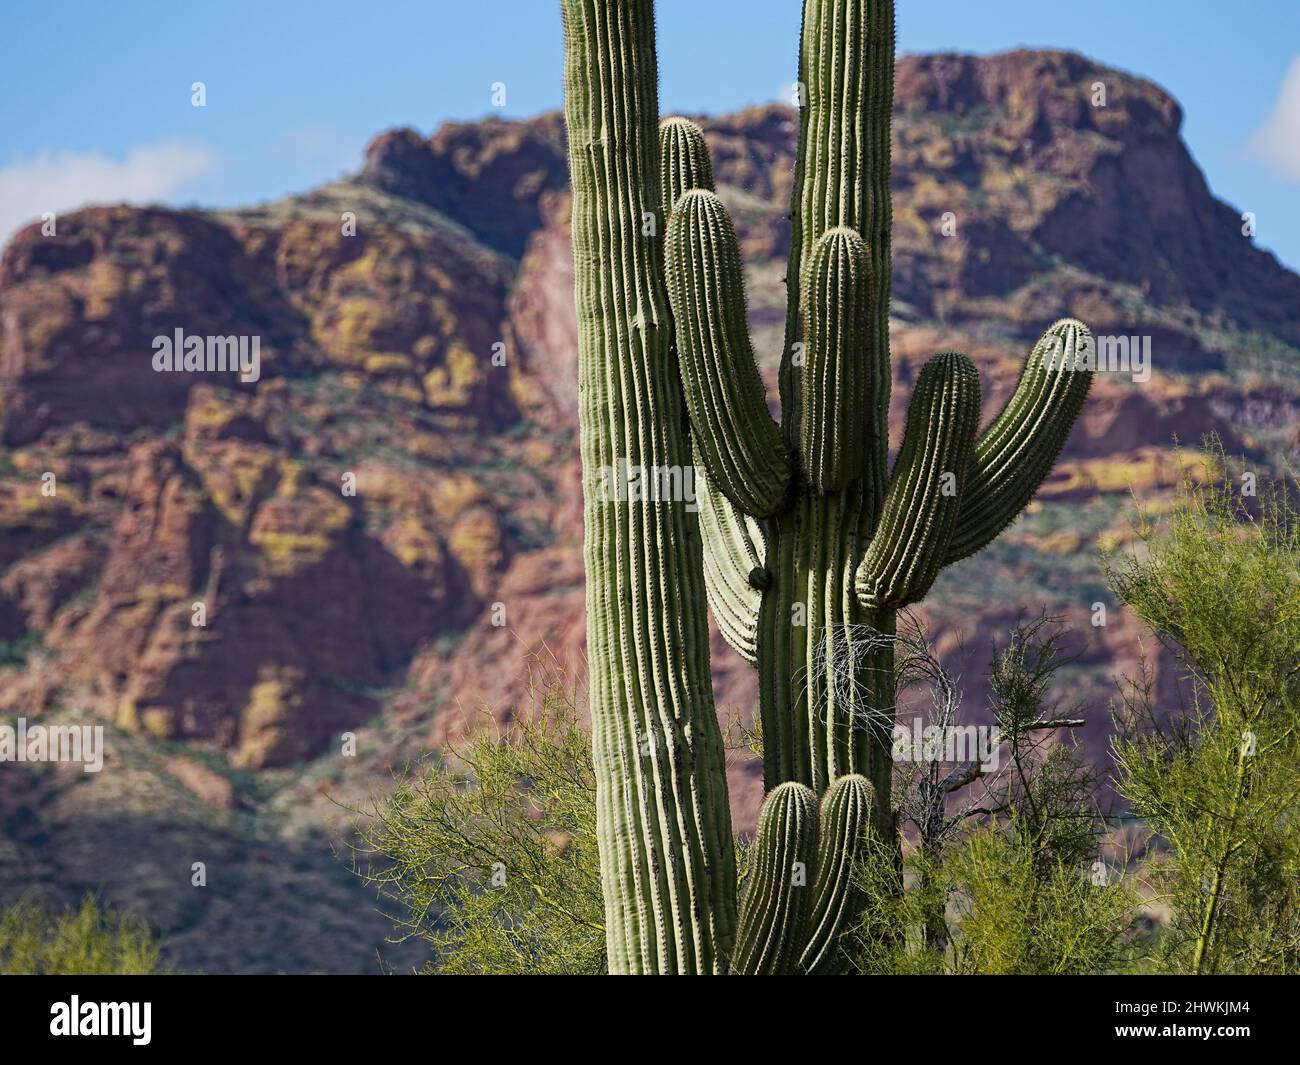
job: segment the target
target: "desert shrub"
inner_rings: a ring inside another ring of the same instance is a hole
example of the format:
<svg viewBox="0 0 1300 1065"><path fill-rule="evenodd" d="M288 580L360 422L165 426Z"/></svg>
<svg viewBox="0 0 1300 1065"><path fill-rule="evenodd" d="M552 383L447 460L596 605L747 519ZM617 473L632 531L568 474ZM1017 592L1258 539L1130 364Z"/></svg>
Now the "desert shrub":
<svg viewBox="0 0 1300 1065"><path fill-rule="evenodd" d="M77 909L60 910L47 907L29 899L22 900L0 912L0 975L139 975L159 971L159 945L146 925L129 915L101 906L95 898L87 897Z"/></svg>
<svg viewBox="0 0 1300 1065"><path fill-rule="evenodd" d="M555 684L543 696L540 714L505 727L489 724L402 778L392 793L375 804L371 819L360 827L361 846L372 854L364 872L400 910L395 918L403 938L418 937L428 942L433 956L423 972L438 974L585 974L605 970L603 908L596 838L595 780L589 735L580 727L572 696Z"/></svg>
<svg viewBox="0 0 1300 1065"><path fill-rule="evenodd" d="M1294 973L1300 970L1300 515L1285 482L1262 483L1254 496L1243 490L1250 480L1232 476L1222 450L1212 443L1208 459L1215 474L1205 483L1187 476L1176 507L1162 521L1139 524L1139 550L1110 562L1109 577L1116 594L1169 646L1181 667L1182 708L1156 706L1148 679L1133 683L1117 712L1117 786L1151 833L1150 877L1171 914L1159 937L1153 963L1157 971L1195 973Z"/></svg>
<svg viewBox="0 0 1300 1065"><path fill-rule="evenodd" d="M857 871L870 905L851 935L858 972L880 974L1075 974L1117 972L1129 963L1139 900L1123 868L1100 860L1108 823L1098 804L1099 784L1071 736L1084 722L1074 707L1062 707L1052 694L1055 674L1072 661L1063 649L1067 633L1050 617L1017 626L1003 645L994 648L989 669L991 708L1001 742L995 759L953 766L936 758L900 761L896 770L896 792L904 838L902 850L881 843L868 850ZM917 630L899 661L927 680L933 724L957 726L962 711L959 691Z"/></svg>

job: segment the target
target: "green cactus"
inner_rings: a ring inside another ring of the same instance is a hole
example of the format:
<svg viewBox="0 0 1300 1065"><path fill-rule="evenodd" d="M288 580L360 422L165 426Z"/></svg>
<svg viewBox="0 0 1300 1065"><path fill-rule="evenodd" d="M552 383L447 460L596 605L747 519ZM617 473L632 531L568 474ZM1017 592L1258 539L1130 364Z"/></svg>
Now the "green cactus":
<svg viewBox="0 0 1300 1065"><path fill-rule="evenodd" d="M851 865L868 834L895 837L890 797L894 612L924 597L942 567L980 550L1022 511L1060 451L1088 391L1091 376L1068 360L1091 339L1080 322L1058 321L1035 346L1006 408L980 436L980 377L965 355L942 352L925 365L916 384L898 457L888 469L890 230L889 178L894 36L891 0L805 0L800 57L801 121L791 220L786 340L780 371L781 425L771 418L749 340L740 250L699 128L681 118L658 123L653 0L563 0L584 465L589 669L601 861L612 972L837 972L845 965L838 936L861 912ZM711 692L705 600L723 636L758 669L767 789L739 907L722 746ZM680 500L607 498L608 471L624 463L650 475L694 465L698 515Z"/></svg>
<svg viewBox="0 0 1300 1065"><path fill-rule="evenodd" d="M744 900L732 963L739 972L750 974L780 974L789 972L802 955L805 929L813 891L809 871L816 868L820 821L817 799L807 786L789 781L773 789L764 803L749 861L749 883Z"/></svg>

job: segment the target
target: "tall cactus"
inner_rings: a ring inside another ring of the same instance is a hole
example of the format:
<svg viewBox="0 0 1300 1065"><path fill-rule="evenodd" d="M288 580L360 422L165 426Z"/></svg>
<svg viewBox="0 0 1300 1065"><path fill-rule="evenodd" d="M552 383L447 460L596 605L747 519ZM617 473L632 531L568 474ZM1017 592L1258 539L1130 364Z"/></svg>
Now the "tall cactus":
<svg viewBox="0 0 1300 1065"><path fill-rule="evenodd" d="M613 972L835 972L844 964L837 938L861 909L852 874L853 858L870 832L892 839L890 740L894 713L892 636L896 609L923 598L942 567L984 548L1023 509L1058 455L1092 382L1072 357L1091 337L1076 320L1053 324L1034 347L1008 406L980 436L980 375L960 352L939 353L919 373L893 471L888 468L890 225L889 177L894 40L892 0L805 0L800 54L801 122L792 209L786 337L780 371L781 425L772 419L749 341L740 253L700 129L682 118L658 122L653 0L563 0L566 46L566 114L572 183L585 503L588 642L601 861L610 963ZM706 601L722 634L759 672L767 789L739 914L722 748L709 675ZM699 516L678 500L607 498L608 471L624 464L655 475L694 464Z"/></svg>

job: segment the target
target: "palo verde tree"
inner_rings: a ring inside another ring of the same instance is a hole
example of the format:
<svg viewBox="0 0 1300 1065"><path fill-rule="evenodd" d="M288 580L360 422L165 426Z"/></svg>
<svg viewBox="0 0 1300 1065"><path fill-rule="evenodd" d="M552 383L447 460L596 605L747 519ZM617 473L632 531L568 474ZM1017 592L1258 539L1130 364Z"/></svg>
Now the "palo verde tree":
<svg viewBox="0 0 1300 1065"><path fill-rule="evenodd" d="M1109 565L1110 586L1174 654L1187 706L1180 712L1157 712L1146 682L1136 681L1118 716L1119 737L1113 742L1119 789L1154 836L1151 877L1171 911L1152 958L1156 970L1192 974L1293 974L1300 971L1300 522L1294 487L1283 480L1261 484L1256 495L1233 478L1222 446L1213 440L1205 460L1212 473L1202 482L1189 470L1174 509L1161 520L1141 520L1137 530L1142 550L1113 558Z"/></svg>
<svg viewBox="0 0 1300 1065"><path fill-rule="evenodd" d="M806 0L800 51L800 135L792 204L786 337L780 372L781 424L771 418L748 338L741 261L732 222L716 192L701 130L680 118L659 125L653 0L562 0L566 37L565 103L573 197L572 225L579 329L589 668L599 840L611 972L826 972L842 967L838 934L855 917L851 870L855 849L867 833L892 834L890 741L894 694L891 644L870 637L893 632L895 610L923 598L941 568L981 549L1022 511L1058 454L1091 384L1078 359L1091 338L1077 321L1056 322L1034 347L1010 403L981 436L979 373L960 352L939 353L918 376L897 461L888 471L890 160L895 15L891 0ZM748 885L739 908L720 731L711 694L706 601L726 639L759 670L767 797L750 857ZM611 499L600 489L613 469L678 470L696 465L700 515L669 499Z"/></svg>

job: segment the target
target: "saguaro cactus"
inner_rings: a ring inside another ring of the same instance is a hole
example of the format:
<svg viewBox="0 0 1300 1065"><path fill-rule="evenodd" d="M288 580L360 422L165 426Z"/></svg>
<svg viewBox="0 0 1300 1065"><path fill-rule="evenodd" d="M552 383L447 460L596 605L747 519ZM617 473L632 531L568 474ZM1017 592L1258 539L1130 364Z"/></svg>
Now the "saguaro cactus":
<svg viewBox="0 0 1300 1065"><path fill-rule="evenodd" d="M890 0L805 0L800 57L800 136L792 206L786 338L780 371L781 425L772 419L750 345L739 247L699 129L682 118L659 123L652 0L563 0L581 386L590 689L610 966L615 972L833 972L843 964L836 940L860 909L851 862L867 833L892 834L890 741L894 710L892 635L896 609L923 599L941 568L980 550L1020 513L1055 460L1087 394L1091 379L1073 357L1091 338L1074 320L1055 323L1033 348L1011 401L981 436L979 373L960 352L939 353L918 375L898 456L888 469L890 226L889 177L894 38ZM759 671L767 788L739 917L721 742L710 687L705 598L724 637ZM608 470L625 464L650 477L694 463L699 519L681 500L608 498Z"/></svg>

